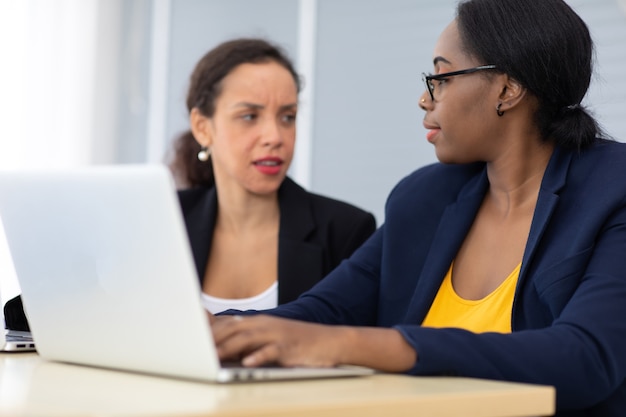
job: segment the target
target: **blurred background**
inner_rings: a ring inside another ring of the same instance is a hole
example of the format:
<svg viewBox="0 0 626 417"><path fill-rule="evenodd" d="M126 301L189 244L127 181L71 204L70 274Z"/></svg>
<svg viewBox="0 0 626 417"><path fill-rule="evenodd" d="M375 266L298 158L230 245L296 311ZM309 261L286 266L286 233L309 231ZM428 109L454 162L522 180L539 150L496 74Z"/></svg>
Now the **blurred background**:
<svg viewBox="0 0 626 417"><path fill-rule="evenodd" d="M36 167L57 168L91 164L162 163L169 153L171 141L187 127L187 114L184 103L189 74L200 57L219 42L238 36L261 36L282 45L293 59L305 82L299 111L296 155L289 175L309 190L351 202L374 213L380 225L384 222L384 200L394 184L413 170L436 160L431 146L426 142L418 100L423 90L420 73L432 71L432 49L441 30L454 18L455 0L11 0L0 0L0 170ZM584 103L590 107L607 131L620 141L626 140L626 0L567 0L589 26L597 48L596 74ZM3 302L18 291L8 252L0 229L0 286Z"/></svg>

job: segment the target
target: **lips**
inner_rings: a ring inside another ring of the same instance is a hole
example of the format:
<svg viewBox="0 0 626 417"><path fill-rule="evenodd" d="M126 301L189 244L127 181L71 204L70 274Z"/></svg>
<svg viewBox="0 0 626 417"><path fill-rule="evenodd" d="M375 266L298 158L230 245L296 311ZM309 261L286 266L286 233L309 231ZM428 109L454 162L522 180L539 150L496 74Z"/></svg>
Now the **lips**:
<svg viewBox="0 0 626 417"><path fill-rule="evenodd" d="M282 166L284 162L283 160L277 157L265 157L267 158L262 158L254 161L253 164L260 173L267 175L276 175L281 173Z"/></svg>
<svg viewBox="0 0 626 417"><path fill-rule="evenodd" d="M269 158L265 158L254 161L253 164L257 166L262 166L273 167L278 166L283 164L283 163L282 159L274 157L267 157Z"/></svg>
<svg viewBox="0 0 626 417"><path fill-rule="evenodd" d="M427 140L432 143L434 140L435 136L439 133L441 129L438 126L430 124L426 122L423 123L424 128L428 130L426 137Z"/></svg>
<svg viewBox="0 0 626 417"><path fill-rule="evenodd" d="M434 137L439 133L440 129L432 129L428 131L426 135L427 140L432 143L434 141Z"/></svg>

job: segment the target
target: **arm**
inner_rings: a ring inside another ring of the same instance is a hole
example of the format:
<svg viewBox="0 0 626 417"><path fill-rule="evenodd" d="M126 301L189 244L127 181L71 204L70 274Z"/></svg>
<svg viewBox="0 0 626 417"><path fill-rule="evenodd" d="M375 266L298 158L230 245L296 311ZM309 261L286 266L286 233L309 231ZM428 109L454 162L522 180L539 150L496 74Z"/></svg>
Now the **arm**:
<svg viewBox="0 0 626 417"><path fill-rule="evenodd" d="M262 315L250 317L234 316L213 322L212 329L221 360L240 356L245 366L256 366L274 362L286 366L332 366L344 364L358 365L389 372L402 372L412 367L416 360L416 353L399 332L393 329L364 327L334 326L307 323Z"/></svg>
<svg viewBox="0 0 626 417"><path fill-rule="evenodd" d="M242 314L242 316L219 316L212 323L212 329L221 359L240 358L245 360L244 364L250 366L271 362L278 362L284 365L329 366L348 364L365 366L380 370L396 372L406 371L414 365L416 358L415 351L395 329L371 327L378 324L379 264L382 255L383 227L379 230L347 260L311 290L295 301L264 312L273 316L261 315L256 312L242 312L230 311L226 314Z"/></svg>
<svg viewBox="0 0 626 417"><path fill-rule="evenodd" d="M382 249L383 231L382 227L348 259L343 261L340 265L311 289L294 301L264 312L271 315L318 323L372 326L377 324L377 306L379 293L379 274Z"/></svg>

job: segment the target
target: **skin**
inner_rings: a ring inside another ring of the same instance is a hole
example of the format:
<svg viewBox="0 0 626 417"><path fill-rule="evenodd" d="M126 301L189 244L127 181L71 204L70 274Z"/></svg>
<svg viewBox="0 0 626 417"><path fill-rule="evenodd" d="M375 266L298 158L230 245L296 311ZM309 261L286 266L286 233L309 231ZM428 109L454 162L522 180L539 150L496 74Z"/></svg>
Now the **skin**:
<svg viewBox="0 0 626 417"><path fill-rule="evenodd" d="M463 298L473 300L482 299L495 290L521 261L532 219L542 178L553 149L552 145L543 141L533 119L537 101L518 82L505 74L488 74L478 72L450 78L441 85L435 84L435 101L426 93L421 96L420 105L426 112L423 125L430 130L427 137L435 147L437 157L445 163L486 162L490 187L473 225L454 262L452 280L455 291ZM464 54L456 22L452 22L442 33L435 47L434 55L435 73L454 71L486 64ZM501 117L494 111L498 105L505 114Z"/></svg>
<svg viewBox="0 0 626 417"><path fill-rule="evenodd" d="M190 113L190 123L194 136L200 144L210 149L218 196L218 212L211 250L203 284L203 292L221 298L244 298L260 294L276 281L277 273L279 214L277 191L285 177L292 160L295 143L298 92L294 79L288 70L274 62L237 65L222 81L221 92L215 101L215 111L212 117L206 117L196 108ZM263 163L273 165L270 171L262 168Z"/></svg>
<svg viewBox="0 0 626 417"><path fill-rule="evenodd" d="M462 298L479 299L492 292L510 273L521 260L542 177L553 150L552 146L543 142L532 118L537 102L518 82L505 74L494 72L488 74L475 73L450 78L443 83L436 83L435 102L425 90L420 99L420 107L425 110L424 125L429 131L427 138L434 145L437 157L444 163L486 162L490 186L474 223L454 262L453 287ZM259 315L248 317L210 317L219 355L223 358L242 358L244 365L251 366L274 362L286 365L314 365L331 366L341 364L361 365L388 372L403 372L413 367L419 355L396 330L383 328L328 326ZM454 20L441 34L434 51L434 73L440 73L464 69L486 64L464 53L456 24ZM496 113L496 106L506 113L500 118Z"/></svg>
<svg viewBox="0 0 626 417"><path fill-rule="evenodd" d="M212 329L220 359L241 359L244 366L257 366L268 363L278 363L284 366L333 366L341 364L351 364L365 366L388 372L400 372L408 369L416 362L416 353L398 331L391 329L364 327L331 326L308 323L262 315L248 317L228 316L212 317Z"/></svg>

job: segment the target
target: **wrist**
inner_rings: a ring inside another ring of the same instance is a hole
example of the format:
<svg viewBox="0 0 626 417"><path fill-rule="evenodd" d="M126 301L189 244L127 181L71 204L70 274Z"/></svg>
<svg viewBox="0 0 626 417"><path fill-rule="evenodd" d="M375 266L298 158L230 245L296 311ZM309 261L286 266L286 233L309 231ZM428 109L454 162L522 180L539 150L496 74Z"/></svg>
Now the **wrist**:
<svg viewBox="0 0 626 417"><path fill-rule="evenodd" d="M353 365L359 365L359 357L354 353L358 352L359 340L359 328L351 326L337 326L336 329L338 333L337 337L335 339L337 343L335 345L337 364L340 365L348 364Z"/></svg>
<svg viewBox="0 0 626 417"><path fill-rule="evenodd" d="M337 337L335 337L335 356L338 364L345 364L363 366L387 372L403 372L413 368L417 359L417 354L413 347L406 341L400 332L394 329L387 329L363 327L337 326Z"/></svg>

